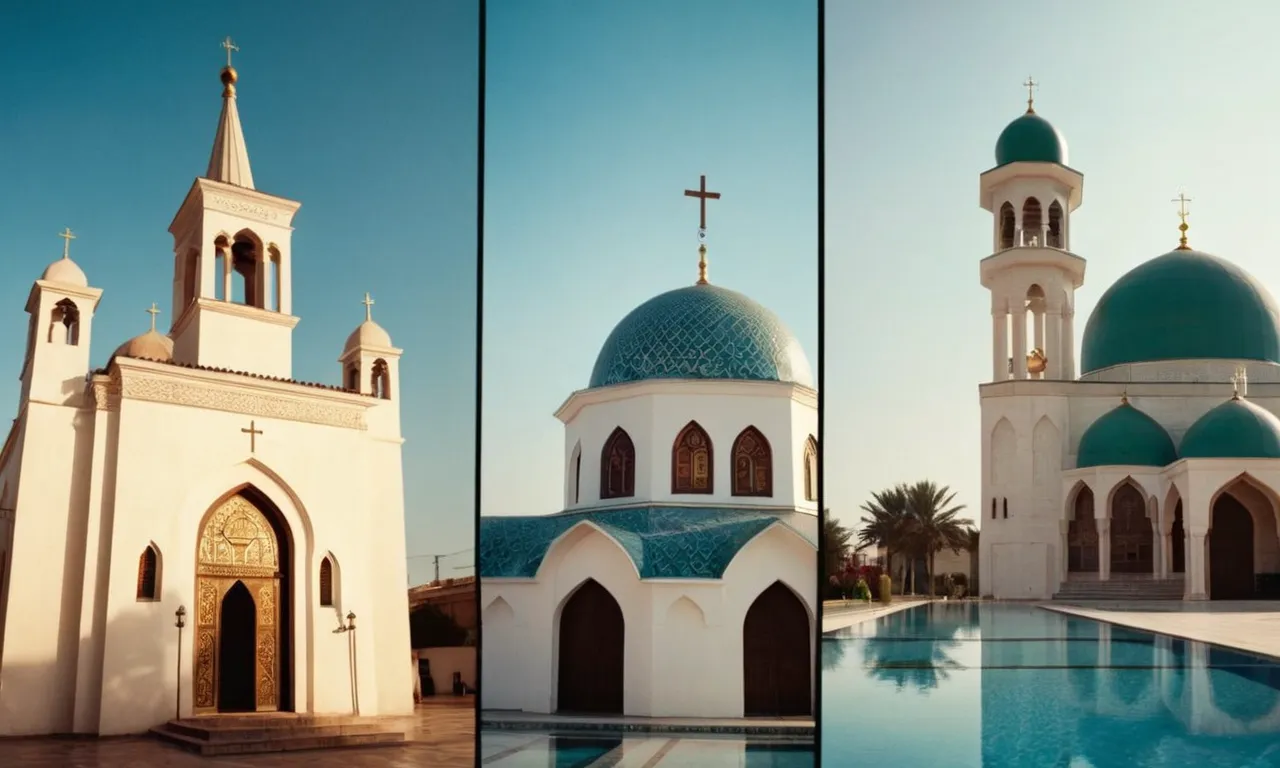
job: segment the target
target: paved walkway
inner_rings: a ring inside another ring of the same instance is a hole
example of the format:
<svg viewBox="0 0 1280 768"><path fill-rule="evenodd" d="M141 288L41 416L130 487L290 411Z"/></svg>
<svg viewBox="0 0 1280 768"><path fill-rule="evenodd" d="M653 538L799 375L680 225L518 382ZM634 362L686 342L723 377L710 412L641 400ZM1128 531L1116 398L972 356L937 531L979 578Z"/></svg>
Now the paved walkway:
<svg viewBox="0 0 1280 768"><path fill-rule="evenodd" d="M1229 601L1207 602L1135 601L1134 602L1060 603L1041 604L1044 608L1189 640L1210 643L1269 656L1280 659L1280 601Z"/></svg>
<svg viewBox="0 0 1280 768"><path fill-rule="evenodd" d="M897 596L888 606L877 602L866 603L854 601L827 601L823 603L822 632L826 633L845 628L862 622L871 620L929 602L935 598L915 596Z"/></svg>
<svg viewBox="0 0 1280 768"><path fill-rule="evenodd" d="M359 748L221 757L202 757L148 737L92 738L26 738L0 739L0 765L4 768L233 768L284 768L294 766L313 768L416 768L423 766L446 768L471 768L475 763L474 696L461 699L443 697L418 706L406 732L410 742L402 747Z"/></svg>

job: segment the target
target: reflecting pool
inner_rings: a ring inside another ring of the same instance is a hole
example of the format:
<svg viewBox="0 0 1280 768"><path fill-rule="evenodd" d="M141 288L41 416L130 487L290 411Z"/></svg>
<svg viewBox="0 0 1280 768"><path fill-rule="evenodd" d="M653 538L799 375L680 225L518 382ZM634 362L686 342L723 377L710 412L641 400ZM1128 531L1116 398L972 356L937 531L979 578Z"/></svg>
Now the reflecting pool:
<svg viewBox="0 0 1280 768"><path fill-rule="evenodd" d="M481 731L481 765L497 768L666 768L814 768L813 744L774 738L747 736L722 736L695 734L658 734L544 733L521 730L494 730Z"/></svg>

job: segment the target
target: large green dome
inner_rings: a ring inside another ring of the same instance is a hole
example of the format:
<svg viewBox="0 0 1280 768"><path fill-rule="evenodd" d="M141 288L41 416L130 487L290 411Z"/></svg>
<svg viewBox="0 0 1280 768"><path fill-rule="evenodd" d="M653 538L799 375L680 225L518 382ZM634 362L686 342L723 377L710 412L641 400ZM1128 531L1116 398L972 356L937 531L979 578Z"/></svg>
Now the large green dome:
<svg viewBox="0 0 1280 768"><path fill-rule="evenodd" d="M1039 115L1029 111L1012 122L1004 129L997 140L995 152L997 167L1016 162L1042 162L1066 165L1068 161L1068 154L1066 140L1054 126Z"/></svg>
<svg viewBox="0 0 1280 768"><path fill-rule="evenodd" d="M1241 268L1216 256L1188 249L1172 251L1136 267L1116 281L1102 296L1085 326L1082 343L1081 370L1086 373L1121 364L1167 360L1235 359L1280 362L1280 314L1270 293Z"/></svg>
<svg viewBox="0 0 1280 768"><path fill-rule="evenodd" d="M1148 415L1132 406L1127 401L1097 419L1083 434L1077 453L1077 468L1105 466L1138 466L1163 467L1177 461L1177 454L1172 439L1162 426Z"/></svg>
<svg viewBox="0 0 1280 768"><path fill-rule="evenodd" d="M1180 454L1184 458L1280 458L1280 420L1269 411L1244 399L1234 398L1208 411L1188 429L1183 438Z"/></svg>

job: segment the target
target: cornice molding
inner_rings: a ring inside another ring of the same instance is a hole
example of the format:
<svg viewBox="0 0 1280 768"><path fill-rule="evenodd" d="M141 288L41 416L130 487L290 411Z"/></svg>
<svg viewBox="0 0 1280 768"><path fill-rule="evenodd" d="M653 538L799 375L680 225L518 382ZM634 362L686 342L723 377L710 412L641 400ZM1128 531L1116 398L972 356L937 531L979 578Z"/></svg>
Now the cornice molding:
<svg viewBox="0 0 1280 768"><path fill-rule="evenodd" d="M773 397L789 399L801 405L815 409L819 406L817 390L795 383L768 381L693 379L661 379L635 382L591 389L579 390L571 394L555 413L556 418L567 423L577 416L585 407L630 399L638 397L671 395L713 397Z"/></svg>

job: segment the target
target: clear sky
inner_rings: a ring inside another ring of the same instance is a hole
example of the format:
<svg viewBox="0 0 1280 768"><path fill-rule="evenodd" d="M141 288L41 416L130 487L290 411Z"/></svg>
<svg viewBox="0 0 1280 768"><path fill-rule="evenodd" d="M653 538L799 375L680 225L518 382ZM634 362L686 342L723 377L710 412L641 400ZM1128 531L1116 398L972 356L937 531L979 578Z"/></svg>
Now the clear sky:
<svg viewBox="0 0 1280 768"><path fill-rule="evenodd" d="M220 110L219 68L226 62L219 42L229 34L240 47L238 102L257 189L301 201L294 237L294 373L301 380L340 383L338 357L347 334L363 320L362 293L373 293L375 317L405 352L401 368L408 545L411 555L471 549L474 535L474 434L478 2L397 0L369 5L315 0L302 11L287 3L170 3L150 0L122 4L76 4L8 3L0 11L6 41L0 52L0 248L0 361L13 375L0 377L0 401L16 407L26 325L23 307L31 283L62 250L57 233L69 226L77 235L71 254L104 295L93 327L92 363L101 367L117 344L149 327L145 308L158 302L163 329L170 321L173 241L166 229L195 177L205 172ZM441 576L467 575L473 552L443 561ZM431 560L411 560L411 581L430 579Z"/></svg>
<svg viewBox="0 0 1280 768"><path fill-rule="evenodd" d="M708 205L710 280L742 292L774 310L799 338L817 374L817 3L780 3L769 0L632 0L604 3L489 0L487 14L482 450L482 515L539 514L562 510L565 454L563 426L552 414L573 391L586 387L598 351L615 324L645 299L696 281L698 202L682 195L706 173L709 188L724 195Z"/></svg>
<svg viewBox="0 0 1280 768"><path fill-rule="evenodd" d="M1190 245L1234 261L1280 292L1280 232L1273 224L1280 159L1274 134L1280 107L1274 37L1280 7L1264 2L1181 4L1142 0L1037 8L1014 2L896 4L882 1L826 4L826 375L824 448L826 504L846 522L856 521L870 492L897 482L928 478L951 487L975 516L980 488L979 384L991 378L990 298L979 282L978 261L992 252L992 218L978 206L978 175L994 165L994 144L1002 128L1026 109L1026 77L1039 81L1035 109L1066 135L1070 165L1085 175L1083 203L1071 220L1073 250L1088 260L1085 284L1076 294L1075 340L1078 346L1088 317L1103 291L1126 271L1177 246L1176 197L1183 186L1191 200Z"/></svg>

